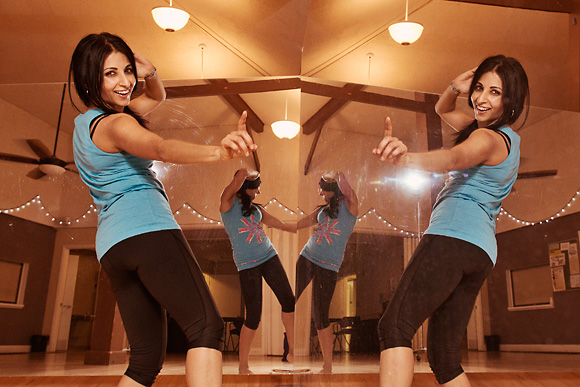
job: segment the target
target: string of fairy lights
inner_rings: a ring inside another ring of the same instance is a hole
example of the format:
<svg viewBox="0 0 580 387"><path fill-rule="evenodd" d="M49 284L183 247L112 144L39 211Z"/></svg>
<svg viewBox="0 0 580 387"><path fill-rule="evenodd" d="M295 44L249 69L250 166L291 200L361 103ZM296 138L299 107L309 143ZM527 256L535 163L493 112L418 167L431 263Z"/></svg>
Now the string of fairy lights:
<svg viewBox="0 0 580 387"><path fill-rule="evenodd" d="M44 212L45 216L55 224L63 226L69 226L80 223L84 220L92 216L97 216L97 208L91 203L88 209L74 219L65 219L55 216L46 208L39 194L31 199L20 205L9 208L0 208L0 213L17 215L22 212L29 211L31 207L36 207L36 211ZM566 214L566 210L569 209L580 195L579 189L562 208L554 214L544 219L540 220L532 221L516 217L502 207L497 218L498 221L503 217L524 226L532 226L550 222ZM362 222L368 218L373 217L392 230L405 235L415 237L422 234L395 225L394 223L373 208L371 208L357 219L358 222ZM195 209L186 201L179 209L174 212L174 215L187 214L192 214L201 220L210 224L222 225L221 220L212 218ZM294 210L284 204L275 198L273 198L265 204L264 208L272 207L276 206L292 215L303 215L306 213L300 209Z"/></svg>

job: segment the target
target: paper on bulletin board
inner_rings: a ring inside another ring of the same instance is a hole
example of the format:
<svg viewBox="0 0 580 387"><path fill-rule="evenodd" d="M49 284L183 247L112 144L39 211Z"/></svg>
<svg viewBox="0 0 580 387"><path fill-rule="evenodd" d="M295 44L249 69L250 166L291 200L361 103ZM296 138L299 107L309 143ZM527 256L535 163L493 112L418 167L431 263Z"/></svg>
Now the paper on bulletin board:
<svg viewBox="0 0 580 387"><path fill-rule="evenodd" d="M563 266L566 264L566 255L563 251L559 250L553 250L555 251L550 251L550 267L554 267Z"/></svg>
<svg viewBox="0 0 580 387"><path fill-rule="evenodd" d="M570 275L570 287L573 288L580 288L580 274L572 274L574 275Z"/></svg>
<svg viewBox="0 0 580 387"><path fill-rule="evenodd" d="M564 251L569 250L570 242L561 242L560 245L560 250Z"/></svg>
<svg viewBox="0 0 580 387"><path fill-rule="evenodd" d="M566 290L566 285L565 281L564 268L563 266L559 266L557 267L552 267L551 272L552 270L552 276L553 290L556 291L561 291Z"/></svg>
<svg viewBox="0 0 580 387"><path fill-rule="evenodd" d="M570 247L568 251L569 265L570 273L571 277L573 275L580 274L580 265L577 247L579 246L575 243L570 243ZM579 286L574 286L577 287Z"/></svg>

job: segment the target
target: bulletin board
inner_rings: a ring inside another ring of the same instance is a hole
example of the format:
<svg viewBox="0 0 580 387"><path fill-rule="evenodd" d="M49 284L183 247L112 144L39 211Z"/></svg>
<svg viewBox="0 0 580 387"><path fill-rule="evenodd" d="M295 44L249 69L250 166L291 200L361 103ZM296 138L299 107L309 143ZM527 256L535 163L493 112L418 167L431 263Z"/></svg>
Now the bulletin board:
<svg viewBox="0 0 580 387"><path fill-rule="evenodd" d="M578 252L578 239L572 239L553 243L549 245L549 260L552 279L553 292L571 290L580 290L580 264Z"/></svg>

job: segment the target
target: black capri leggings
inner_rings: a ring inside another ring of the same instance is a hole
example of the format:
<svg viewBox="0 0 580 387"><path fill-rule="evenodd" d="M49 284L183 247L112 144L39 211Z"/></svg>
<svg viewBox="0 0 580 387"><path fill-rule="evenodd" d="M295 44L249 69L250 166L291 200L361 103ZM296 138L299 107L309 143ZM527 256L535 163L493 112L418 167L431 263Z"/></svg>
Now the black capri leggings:
<svg viewBox="0 0 580 387"><path fill-rule="evenodd" d="M257 329L261 320L262 306L262 276L274 293L280 304L284 313L292 313L295 309L295 302L294 295L283 266L278 256L278 254L261 264L252 268L239 271L239 277L246 310L244 325L253 330Z"/></svg>
<svg viewBox="0 0 580 387"><path fill-rule="evenodd" d="M329 316L329 311L330 305L336 285L338 277L338 273L334 271L322 268L301 255L298 260L296 266L296 299L298 300L300 296L309 283L313 281L312 293L313 305L312 310L315 326L318 331L326 328L330 325Z"/></svg>
<svg viewBox="0 0 580 387"><path fill-rule="evenodd" d="M166 311L172 316L182 329L189 343L189 348L204 347L220 350L224 325L198 265L188 244L180 230L164 230L138 235L122 241L112 247L101 259L102 266L110 280L131 348L131 356L126 375L142 385L151 386L162 366L165 356L167 337Z"/></svg>
<svg viewBox="0 0 580 387"><path fill-rule="evenodd" d="M381 351L393 347L412 347L411 340L420 325L429 317L427 352L430 365L440 385L448 382L462 374L460 346L468 324L477 295L484 281L494 266L486 252L476 245L456 238L434 235L424 235L407 266L388 306L379 323L379 334Z"/></svg>

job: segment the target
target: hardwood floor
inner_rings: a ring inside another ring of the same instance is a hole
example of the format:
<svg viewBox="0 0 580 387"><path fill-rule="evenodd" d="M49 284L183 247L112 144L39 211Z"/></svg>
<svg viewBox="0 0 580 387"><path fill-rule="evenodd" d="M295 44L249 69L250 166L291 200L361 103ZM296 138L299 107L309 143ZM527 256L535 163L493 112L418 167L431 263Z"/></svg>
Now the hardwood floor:
<svg viewBox="0 0 580 387"><path fill-rule="evenodd" d="M292 369L292 367L282 363L280 357L264 356L252 356L249 362L256 375L237 375L237 355L225 353L223 357L223 387L257 387L261 386L284 387L371 387L378 386L378 355L364 355L334 354L334 373L330 375L316 374L320 369L322 359L315 357L304 359L293 367L295 371L306 367L311 372L300 374L271 374L273 369ZM580 354L563 354L491 352L470 352L465 353L463 357L463 366L473 387L580 387ZM116 364L105 366L92 366L84 364L84 353L70 351L66 353L44 353L0 354L0 386L18 386L50 387L63 386L98 387L111 387L116 386L127 364ZM154 386L185 386L184 365L184 354L168 354L164 367ZM439 386L430 370L427 361L423 359L415 364L414 387L434 387Z"/></svg>
<svg viewBox="0 0 580 387"><path fill-rule="evenodd" d="M263 387L267 386L284 387L369 387L378 386L379 381L378 374L367 374L297 375L223 375L223 387ZM468 373L472 387L580 387L580 372L487 372L485 373ZM106 375L98 376L22 376L0 377L0 386L66 387L70 386L93 387L114 387L119 380L119 376ZM160 375L155 387L176 386L185 386L185 375ZM439 386L432 374L420 374L415 374L413 387L434 387Z"/></svg>

